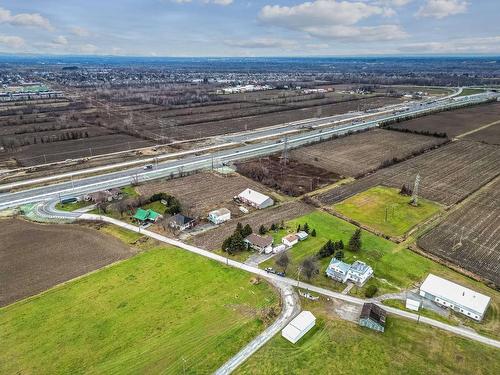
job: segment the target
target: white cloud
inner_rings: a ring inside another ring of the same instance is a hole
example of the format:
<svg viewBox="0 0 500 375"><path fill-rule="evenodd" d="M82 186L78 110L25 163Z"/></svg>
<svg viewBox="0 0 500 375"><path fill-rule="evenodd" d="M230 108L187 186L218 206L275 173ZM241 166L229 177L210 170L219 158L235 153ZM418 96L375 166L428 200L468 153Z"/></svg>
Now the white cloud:
<svg viewBox="0 0 500 375"><path fill-rule="evenodd" d="M67 38L61 35L57 37L52 41L53 44L63 46L68 44L68 42Z"/></svg>
<svg viewBox="0 0 500 375"><path fill-rule="evenodd" d="M36 27L45 29L51 31L55 30L54 29L49 20L37 13L19 13L14 15L8 10L0 7L0 23L7 23L11 25L18 26Z"/></svg>
<svg viewBox="0 0 500 375"><path fill-rule="evenodd" d="M383 14L383 8L371 5L361 2L353 2L330 0L317 0L312 2L307 2L294 6L267 5L262 8L259 17L263 22L289 28L298 28L315 25L330 25L334 24L351 25L371 16Z"/></svg>
<svg viewBox="0 0 500 375"><path fill-rule="evenodd" d="M489 37L477 37L454 39L443 42L427 42L408 44L399 48L401 52L424 53L455 54L454 53L460 54L465 53L496 54L500 53L500 36L493 36Z"/></svg>
<svg viewBox="0 0 500 375"><path fill-rule="evenodd" d="M440 19L453 15L464 13L467 12L468 2L464 0L426 0L426 3L422 6L421 6L416 15L420 17L431 17L435 18Z"/></svg>
<svg viewBox="0 0 500 375"><path fill-rule="evenodd" d="M81 37L85 37L90 36L90 32L86 29L81 27L75 26L70 29L71 33L77 36Z"/></svg>
<svg viewBox="0 0 500 375"><path fill-rule="evenodd" d="M297 43L293 41L284 40L280 39L266 38L257 38L253 39L245 40L238 41L230 40L223 42L227 45L231 47L244 48L271 48L288 49L296 47Z"/></svg>
<svg viewBox="0 0 500 375"><path fill-rule="evenodd" d="M92 44L85 44L78 47L79 52L83 53L84 54L93 54L97 52L98 51L98 47Z"/></svg>
<svg viewBox="0 0 500 375"><path fill-rule="evenodd" d="M404 38L408 35L397 25L356 26L361 21L373 16L389 17L395 14L394 9L383 6L374 5L374 3L340 1L334 0L317 0L312 2L307 2L294 6L265 5L259 15L259 19L266 24L304 32L314 37L339 39L343 40L360 41L392 40Z"/></svg>
<svg viewBox="0 0 500 375"><path fill-rule="evenodd" d="M11 48L20 48L24 46L25 42L23 38L16 36L14 36L0 35L0 45L5 45Z"/></svg>

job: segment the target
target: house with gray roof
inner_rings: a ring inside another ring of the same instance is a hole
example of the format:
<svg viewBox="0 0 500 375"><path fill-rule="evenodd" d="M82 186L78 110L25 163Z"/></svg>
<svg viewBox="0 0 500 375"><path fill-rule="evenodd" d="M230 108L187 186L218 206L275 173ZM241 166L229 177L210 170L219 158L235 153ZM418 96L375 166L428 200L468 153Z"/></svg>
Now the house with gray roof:
<svg viewBox="0 0 500 375"><path fill-rule="evenodd" d="M369 266L363 262L359 261L355 261L353 264L349 264L333 257L330 263L326 270L326 275L331 278L337 281L344 283L350 281L359 286L364 285L367 280L373 275L373 269Z"/></svg>

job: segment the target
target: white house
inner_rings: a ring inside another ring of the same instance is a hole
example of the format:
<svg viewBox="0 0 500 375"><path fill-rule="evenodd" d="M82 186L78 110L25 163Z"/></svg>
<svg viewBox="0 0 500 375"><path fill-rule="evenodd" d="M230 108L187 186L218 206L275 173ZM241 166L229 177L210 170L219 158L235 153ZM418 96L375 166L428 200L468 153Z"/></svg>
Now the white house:
<svg viewBox="0 0 500 375"><path fill-rule="evenodd" d="M326 275L331 278L337 281L344 283L348 281L351 281L361 287L373 274L373 269L365 263L360 261L356 261L351 265L333 257L330 263L326 270Z"/></svg>
<svg viewBox="0 0 500 375"><path fill-rule="evenodd" d="M282 243L287 246L290 247L292 247L299 242L299 237L295 234L290 234L288 235L283 237L282 239Z"/></svg>
<svg viewBox="0 0 500 375"><path fill-rule="evenodd" d="M282 336L289 341L294 344L307 333L310 329L314 327L316 320L315 316L309 311L303 311L293 319L282 331Z"/></svg>
<svg viewBox="0 0 500 375"><path fill-rule="evenodd" d="M237 196L239 200L247 204L256 208L261 209L269 207L273 205L274 203L273 199L263 194L248 188L247 188Z"/></svg>
<svg viewBox="0 0 500 375"><path fill-rule="evenodd" d="M209 212L208 216L208 220L215 224L220 224L227 221L231 219L231 211L226 208L223 208Z"/></svg>
<svg viewBox="0 0 500 375"><path fill-rule="evenodd" d="M423 283L420 288L420 296L428 299L444 307L448 307L469 317L478 321L482 320L490 302L491 298L455 283L432 274L429 274Z"/></svg>

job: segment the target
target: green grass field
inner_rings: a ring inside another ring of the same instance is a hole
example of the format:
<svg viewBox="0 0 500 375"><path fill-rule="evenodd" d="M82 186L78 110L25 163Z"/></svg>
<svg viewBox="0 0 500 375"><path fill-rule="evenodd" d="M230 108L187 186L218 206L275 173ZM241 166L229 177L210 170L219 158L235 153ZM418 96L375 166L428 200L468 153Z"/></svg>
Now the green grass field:
<svg viewBox="0 0 500 375"><path fill-rule="evenodd" d="M260 317L265 308L273 306L278 310L278 297L267 284L252 285L250 281L251 275L232 269L179 249L162 247L152 249L128 260L51 290L41 295L0 309L0 347L1 351L0 374L66 374L97 373L102 374L147 373L190 374L211 373L263 330L265 325Z"/></svg>
<svg viewBox="0 0 500 375"><path fill-rule="evenodd" d="M353 323L332 318L325 308L322 302L312 303L304 302L304 308L313 312L317 318L317 325L294 346L278 334L238 369L235 374L374 374L454 374L500 374L500 350L452 335L432 327L390 316L387 321L386 330L383 334L360 327Z"/></svg>
<svg viewBox="0 0 500 375"><path fill-rule="evenodd" d="M458 95L458 97L462 96L466 96L471 95L482 93L486 90L483 89L475 88L464 88L460 95Z"/></svg>
<svg viewBox="0 0 500 375"><path fill-rule="evenodd" d="M81 208L89 206L93 203L92 202L82 201L76 201L78 202L70 203L62 203L60 202L56 204L56 209L60 210L61 211L65 211L69 212L74 211Z"/></svg>
<svg viewBox="0 0 500 375"><path fill-rule="evenodd" d="M334 205L334 209L341 214L354 220L360 223L390 236L400 236L405 234L416 225L424 221L435 214L440 211L440 206L433 202L423 199L419 199L419 206L415 207L409 204L410 198L411 197L400 195L398 190L392 188L377 186L347 199L338 204Z"/></svg>

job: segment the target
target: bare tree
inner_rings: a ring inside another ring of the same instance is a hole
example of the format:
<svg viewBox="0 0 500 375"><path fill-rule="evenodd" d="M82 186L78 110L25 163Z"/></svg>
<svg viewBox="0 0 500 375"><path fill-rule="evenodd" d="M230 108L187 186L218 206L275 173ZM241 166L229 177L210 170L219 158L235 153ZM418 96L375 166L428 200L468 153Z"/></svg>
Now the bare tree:
<svg viewBox="0 0 500 375"><path fill-rule="evenodd" d="M281 253L275 262L275 264L283 269L283 272L286 272L286 270L290 262L290 260L288 255L286 252L282 252L284 253Z"/></svg>
<svg viewBox="0 0 500 375"><path fill-rule="evenodd" d="M301 264L301 269L308 281L310 281L312 277L313 277L319 273L319 269L316 258L314 257L307 257Z"/></svg>

